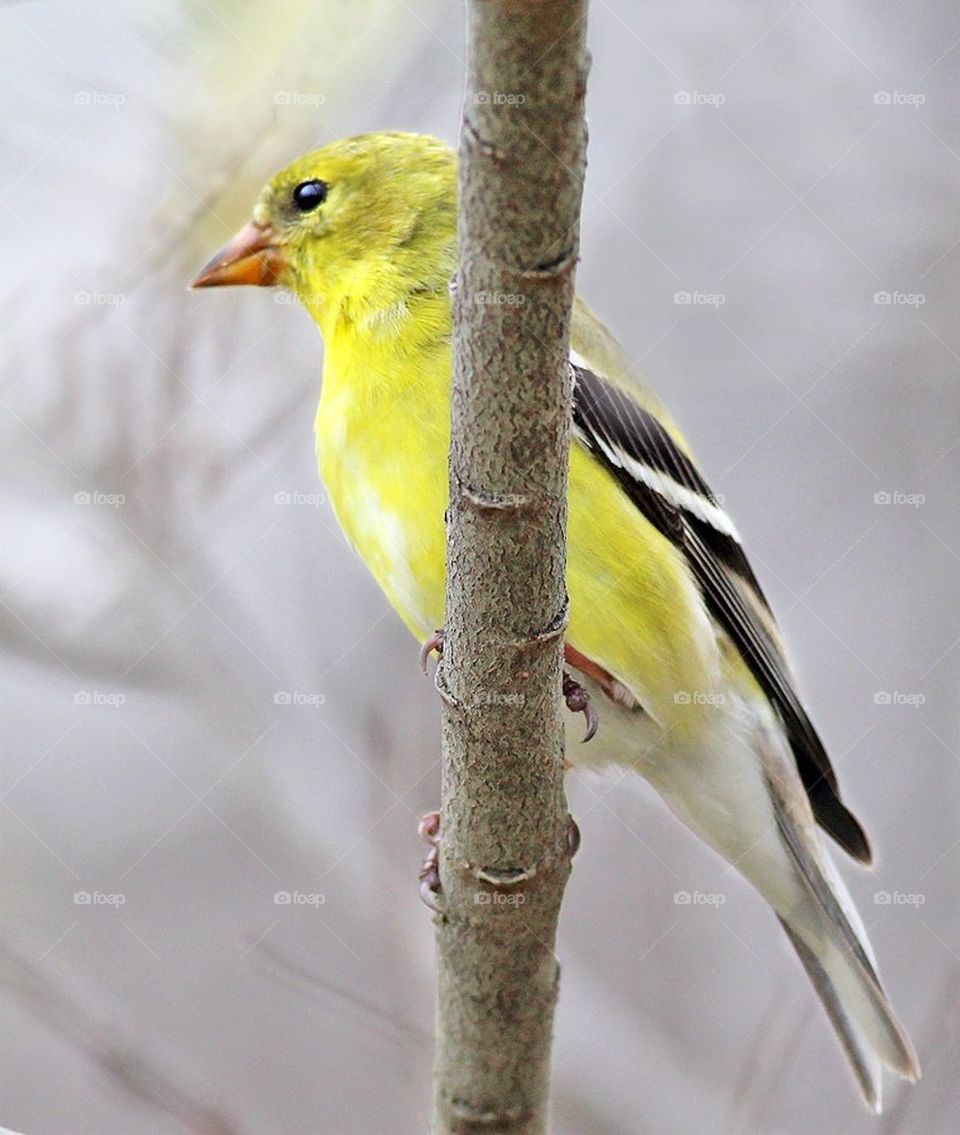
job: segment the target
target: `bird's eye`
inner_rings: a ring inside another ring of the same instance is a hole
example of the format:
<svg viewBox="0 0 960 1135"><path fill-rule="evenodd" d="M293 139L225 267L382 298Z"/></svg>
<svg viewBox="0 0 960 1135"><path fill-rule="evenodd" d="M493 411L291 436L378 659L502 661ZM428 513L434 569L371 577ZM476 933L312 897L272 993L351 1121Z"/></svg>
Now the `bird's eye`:
<svg viewBox="0 0 960 1135"><path fill-rule="evenodd" d="M293 191L292 197L295 208L301 212L309 212L317 208L326 198L328 191L328 185L320 179L313 179L298 184Z"/></svg>

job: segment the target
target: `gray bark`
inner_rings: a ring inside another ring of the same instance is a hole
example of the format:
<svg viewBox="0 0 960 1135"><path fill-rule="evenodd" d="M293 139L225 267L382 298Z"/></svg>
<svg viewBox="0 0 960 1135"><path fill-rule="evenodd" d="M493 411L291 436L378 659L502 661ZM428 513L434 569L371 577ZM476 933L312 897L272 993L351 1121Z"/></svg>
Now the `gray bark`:
<svg viewBox="0 0 960 1135"><path fill-rule="evenodd" d="M460 146L459 264L455 305L455 360L444 653L436 681L444 700L442 814L434 1132L546 1132L552 1022L558 987L555 935L571 857L563 782L562 649L566 622L565 532L571 389L567 358L585 156L586 0L471 0L464 120Z"/></svg>

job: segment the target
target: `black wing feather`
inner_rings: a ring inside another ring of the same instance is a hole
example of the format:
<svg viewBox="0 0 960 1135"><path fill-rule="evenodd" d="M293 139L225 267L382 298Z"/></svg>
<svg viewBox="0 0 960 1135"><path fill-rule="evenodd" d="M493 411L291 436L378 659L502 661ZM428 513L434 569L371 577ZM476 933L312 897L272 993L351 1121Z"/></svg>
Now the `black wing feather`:
<svg viewBox="0 0 960 1135"><path fill-rule="evenodd" d="M748 605L730 573L736 574L754 593L767 612L769 608L737 538L669 499L617 462L618 455L665 476L714 507L718 501L689 457L682 451L659 421L623 392L586 368L575 366L574 423L578 436L615 478L644 516L684 554L712 615L734 643L782 721L815 816L819 824L853 856L863 862L871 862L870 846L862 827L840 800L836 777L820 738L799 700L777 644Z"/></svg>

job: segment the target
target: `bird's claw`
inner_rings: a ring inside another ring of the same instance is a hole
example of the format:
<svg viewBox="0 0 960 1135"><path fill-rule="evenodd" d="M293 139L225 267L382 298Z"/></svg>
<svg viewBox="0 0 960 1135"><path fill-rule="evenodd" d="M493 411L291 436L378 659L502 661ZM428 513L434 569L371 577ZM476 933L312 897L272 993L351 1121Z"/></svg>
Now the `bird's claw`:
<svg viewBox="0 0 960 1135"><path fill-rule="evenodd" d="M587 690L569 674L565 671L563 675L562 691L567 706L572 712L583 713L586 721L586 731L581 743L589 742L598 731L599 719ZM422 645L419 656L421 670L426 676L428 660L432 652L442 655L444 644L444 630L440 627Z"/></svg>
<svg viewBox="0 0 960 1135"><path fill-rule="evenodd" d="M442 911L439 899L441 891L439 872L439 848L435 846L430 848L422 864L419 874L418 892L422 902L430 909L437 913Z"/></svg>
<svg viewBox="0 0 960 1135"><path fill-rule="evenodd" d="M433 846L437 846L439 842L440 818L440 811L433 811L423 815L418 824L418 835Z"/></svg>
<svg viewBox="0 0 960 1135"><path fill-rule="evenodd" d="M425 676L426 675L429 656L434 652L442 655L443 651L444 633L443 629L437 629L422 645L419 656L420 666Z"/></svg>
<svg viewBox="0 0 960 1135"><path fill-rule="evenodd" d="M421 899L427 907L439 914L442 909L439 898L441 891L439 872L439 844L440 812L432 812L424 815L418 824L418 834L431 845L425 857L418 876L418 891Z"/></svg>
<svg viewBox="0 0 960 1135"><path fill-rule="evenodd" d="M599 723L598 716L594 708L588 691L566 672L564 672L562 690L567 707L573 712L583 713L586 721L586 731L581 743L589 742L596 734Z"/></svg>

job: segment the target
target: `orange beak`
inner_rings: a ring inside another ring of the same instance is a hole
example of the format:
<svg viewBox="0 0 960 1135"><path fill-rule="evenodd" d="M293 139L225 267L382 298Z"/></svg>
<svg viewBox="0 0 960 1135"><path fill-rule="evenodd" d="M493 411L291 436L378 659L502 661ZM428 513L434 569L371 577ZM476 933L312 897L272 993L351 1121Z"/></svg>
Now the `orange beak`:
<svg viewBox="0 0 960 1135"><path fill-rule="evenodd" d="M283 253L275 230L269 225L261 225L251 220L216 254L210 259L189 286L196 288L230 285L246 285L269 286L277 284L288 265Z"/></svg>

